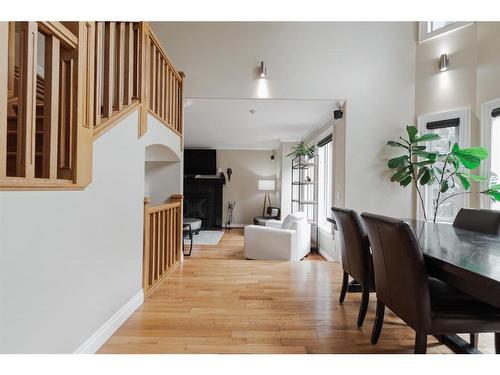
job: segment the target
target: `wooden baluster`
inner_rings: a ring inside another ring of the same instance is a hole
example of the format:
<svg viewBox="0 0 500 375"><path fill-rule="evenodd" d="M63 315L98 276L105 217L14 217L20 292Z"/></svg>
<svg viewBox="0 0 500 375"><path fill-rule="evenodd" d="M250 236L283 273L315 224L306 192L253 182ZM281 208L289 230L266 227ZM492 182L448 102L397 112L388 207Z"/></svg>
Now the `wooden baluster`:
<svg viewBox="0 0 500 375"><path fill-rule="evenodd" d="M95 60L94 89L95 93L94 100L94 126L96 127L100 125L101 121L103 106L103 92L102 88L103 82L103 63L104 59L103 55L104 53L103 49L104 31L104 22L97 22L95 32Z"/></svg>
<svg viewBox="0 0 500 375"><path fill-rule="evenodd" d="M159 113L160 105L160 94L161 96L160 87L160 83L161 75L160 77L161 63L161 57L160 52L161 51L157 50L156 57L156 68L157 66L156 72L155 83L156 91L155 112L158 116Z"/></svg>
<svg viewBox="0 0 500 375"><path fill-rule="evenodd" d="M160 262L159 262L161 247L161 240L160 235L161 229L159 213L157 211L156 215L157 219L157 226L156 228L157 232L156 236L157 240L157 248L155 261L156 269L156 280L158 280L160 276Z"/></svg>
<svg viewBox="0 0 500 375"><path fill-rule="evenodd" d="M171 86L170 84L171 96L170 104L171 110L171 118L169 124L173 129L174 126L175 114L174 110L175 106L175 92L174 85L176 77L172 69L171 76Z"/></svg>
<svg viewBox="0 0 500 375"><path fill-rule="evenodd" d="M172 217L171 212L172 214L172 210L169 210L169 214L168 231L169 235L168 242L168 250L169 248L168 255L168 263L169 269L173 265L171 257L172 250L171 243L172 233L171 229Z"/></svg>
<svg viewBox="0 0 500 375"><path fill-rule="evenodd" d="M144 226L143 249L143 289L146 296L149 286L149 279L150 271L149 273L150 251L150 218L148 210L149 210L149 205L150 201L148 197L144 197Z"/></svg>
<svg viewBox="0 0 500 375"><path fill-rule="evenodd" d="M74 99L73 94L74 80L74 62L71 53L65 53L61 52L60 79L60 100L59 113L58 154L58 167L57 178L62 179L72 179L72 170L73 144L72 144L74 128L73 126L74 118Z"/></svg>
<svg viewBox="0 0 500 375"><path fill-rule="evenodd" d="M170 248L169 256L170 266L172 266L174 265L173 254L173 247L174 249L173 243L174 235L173 237L174 232L174 228L173 224L174 222L172 217L169 223L169 231L170 235L169 242L169 250Z"/></svg>
<svg viewBox="0 0 500 375"><path fill-rule="evenodd" d="M174 93L175 91L174 100L174 120L173 127L176 131L178 127L178 104L179 100L178 91L178 81L177 76L174 82Z"/></svg>
<svg viewBox="0 0 500 375"><path fill-rule="evenodd" d="M94 87L95 79L95 28L95 22L85 22L85 40L86 44L85 49L86 57L85 88L84 99L83 101L85 109L83 116L83 127L92 128L94 124L94 99L95 91Z"/></svg>
<svg viewBox="0 0 500 375"><path fill-rule="evenodd" d="M162 276L165 270L164 266L164 262L166 249L165 243L166 233L167 235L165 228L166 218L165 211L161 211L161 237L162 241L161 248L160 267L161 272Z"/></svg>
<svg viewBox="0 0 500 375"><path fill-rule="evenodd" d="M114 97L113 99L115 72L115 53L116 27L115 22L105 22L104 43L104 71L103 78L104 82L103 89L103 117L111 117L113 113L113 109Z"/></svg>
<svg viewBox="0 0 500 375"><path fill-rule="evenodd" d="M7 159L7 103L9 87L9 61L8 56L10 55L9 46L10 33L9 32L9 22L0 22L0 178L5 177L7 173L6 167Z"/></svg>
<svg viewBox="0 0 500 375"><path fill-rule="evenodd" d="M20 71L19 88L20 94L18 112L17 153L17 176L30 178L34 178L35 150L36 112L36 85L37 75L36 71L37 41L37 26L36 22L20 22Z"/></svg>
<svg viewBox="0 0 500 375"><path fill-rule="evenodd" d="M123 104L127 105L131 104L134 93L134 31L133 24L134 23L130 22L126 24L125 40L124 63L125 70L124 83Z"/></svg>
<svg viewBox="0 0 500 375"><path fill-rule="evenodd" d="M45 78L45 96L44 100L43 137L42 176L53 180L57 179L57 166L59 111L59 88L60 48L60 41L54 36L45 36Z"/></svg>
<svg viewBox="0 0 500 375"><path fill-rule="evenodd" d="M17 89L15 82L16 46L16 32L15 30L16 26L16 22L8 22L8 58L7 56L8 62L8 96L18 96Z"/></svg>
<svg viewBox="0 0 500 375"><path fill-rule="evenodd" d="M165 64L163 63L163 59L159 59L160 66L160 70L158 80L158 116L160 116L160 118L163 118L163 110L164 106L163 104L164 96L163 87L164 89L165 69ZM157 55L161 57L160 53Z"/></svg>
<svg viewBox="0 0 500 375"><path fill-rule="evenodd" d="M150 81L150 93L149 108L154 112L155 108L156 96L156 79L155 81L156 73L156 49L155 45L151 42L150 47L151 45L150 52L151 76Z"/></svg>
<svg viewBox="0 0 500 375"><path fill-rule="evenodd" d="M121 111L123 108L124 86L125 55L125 22L121 22L117 24L116 57L116 72L115 83L114 106L115 111Z"/></svg>
<svg viewBox="0 0 500 375"><path fill-rule="evenodd" d="M152 285L156 279L156 262L155 262L157 250L157 227L156 214L152 212L152 231L153 235L152 240L152 252L151 256L152 272Z"/></svg>

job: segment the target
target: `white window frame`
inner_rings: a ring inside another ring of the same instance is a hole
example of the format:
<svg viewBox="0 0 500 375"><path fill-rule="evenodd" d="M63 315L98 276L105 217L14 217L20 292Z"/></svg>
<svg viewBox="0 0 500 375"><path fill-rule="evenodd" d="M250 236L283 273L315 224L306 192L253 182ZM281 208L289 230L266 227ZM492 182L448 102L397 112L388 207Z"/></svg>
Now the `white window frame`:
<svg viewBox="0 0 500 375"><path fill-rule="evenodd" d="M453 31L473 24L473 22L466 22L458 21L454 22L436 30L429 32L428 27L429 22L434 22L432 21L420 21L419 24L419 42L423 42Z"/></svg>
<svg viewBox="0 0 500 375"><path fill-rule="evenodd" d="M318 224L318 228L326 233L331 234L332 232L331 224L327 223L321 223L320 220L321 211L320 202L326 204L327 195L330 195L330 202L333 206L333 192L332 194L334 184L333 163L333 134L332 136L332 140L330 141L322 147L327 146L325 145L330 144L329 162L323 165L323 170L321 173L325 176L330 173L331 187L330 191L327 191L326 186L322 187L318 186L318 192L323 189L321 200L318 193L318 218L317 216ZM329 207L325 207L326 211L326 217L328 218ZM332 133L327 133L325 137L329 135ZM319 172L318 175L318 184L319 182ZM319 163L319 157L318 159L318 165ZM318 149L320 148L318 145Z"/></svg>
<svg viewBox="0 0 500 375"><path fill-rule="evenodd" d="M419 132L428 132L426 125L428 122L439 121L454 118L460 118L459 133L459 144L460 148L470 147L470 116L471 110L470 106L465 108L457 109L435 113L418 116L418 128ZM470 203L469 195L463 195L458 198L461 207L469 207ZM416 196L417 218L423 220L424 218L423 211L418 196ZM427 207L428 203L430 187L426 185L422 191L424 201ZM427 212L428 216L431 214ZM428 220L430 220L429 216Z"/></svg>
<svg viewBox="0 0 500 375"><path fill-rule="evenodd" d="M493 109L500 107L500 98L499 98L486 102L481 105L481 124L480 128L481 134L481 146L486 147L491 155L491 143L492 139L491 130L493 121L493 117L491 115ZM483 162L480 168L481 174L483 176L489 176L491 168L491 161L490 157ZM487 209L491 208L491 199L487 195L481 194L480 206ZM489 181L481 182L481 190L484 190L488 188Z"/></svg>

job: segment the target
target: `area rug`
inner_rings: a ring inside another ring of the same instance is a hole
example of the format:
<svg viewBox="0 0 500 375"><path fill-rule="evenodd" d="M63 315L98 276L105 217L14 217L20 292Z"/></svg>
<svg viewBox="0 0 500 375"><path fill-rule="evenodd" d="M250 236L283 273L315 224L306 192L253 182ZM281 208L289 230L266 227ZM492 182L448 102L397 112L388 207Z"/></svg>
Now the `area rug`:
<svg viewBox="0 0 500 375"><path fill-rule="evenodd" d="M201 230L198 235L193 234L193 245L217 245L222 237L224 233L223 231L211 230ZM190 242L189 238L185 237L184 241L186 245Z"/></svg>

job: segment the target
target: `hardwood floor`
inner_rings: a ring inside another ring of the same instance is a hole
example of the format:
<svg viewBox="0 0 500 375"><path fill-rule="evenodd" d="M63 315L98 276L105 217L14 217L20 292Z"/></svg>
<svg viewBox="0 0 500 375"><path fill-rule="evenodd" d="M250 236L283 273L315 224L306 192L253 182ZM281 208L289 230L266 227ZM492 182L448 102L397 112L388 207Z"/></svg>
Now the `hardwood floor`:
<svg viewBox="0 0 500 375"><path fill-rule="evenodd" d="M343 305L338 303L342 272L339 264L325 261L317 254L299 262L245 260L243 256L243 236L241 230L234 229L225 233L218 246L193 246L193 252L159 287L151 296L100 349L98 353L413 353L414 332L390 312L386 312L386 317L379 343L375 346L370 345L370 336L374 318L375 294L371 294L368 312L363 328L357 329L356 322L361 294L348 294ZM430 336L428 353L451 353L448 348ZM492 338L481 334L480 349L486 352L493 352Z"/></svg>

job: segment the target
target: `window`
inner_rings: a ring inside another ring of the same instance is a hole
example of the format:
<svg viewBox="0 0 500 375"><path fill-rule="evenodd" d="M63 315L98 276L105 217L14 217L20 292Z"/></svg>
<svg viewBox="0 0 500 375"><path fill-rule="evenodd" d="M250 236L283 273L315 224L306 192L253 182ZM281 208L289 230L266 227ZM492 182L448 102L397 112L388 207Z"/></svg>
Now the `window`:
<svg viewBox="0 0 500 375"><path fill-rule="evenodd" d="M419 131L424 132L431 132L440 135L441 139L427 144L429 151L444 153L448 153L454 143L458 143L462 147L468 147L469 121L470 109L461 109L452 111L420 116L418 120L419 127ZM465 196L458 196L445 202L440 208L437 218L437 222L453 222L454 219L460 208L468 206L468 198ZM434 201L437 196L439 188L437 184L430 186L426 185L423 191L424 201L428 219L434 211ZM449 188L445 195L447 196L460 191L460 186ZM423 219L423 213L418 202L417 214L418 218Z"/></svg>
<svg viewBox="0 0 500 375"><path fill-rule="evenodd" d="M443 34L463 27L472 24L472 22L445 21L444 21L427 21L423 22L419 22L419 41L421 42L435 37Z"/></svg>
<svg viewBox="0 0 500 375"><path fill-rule="evenodd" d="M499 98L482 105L482 117L481 121L482 129L482 138L481 142L489 151L489 157L482 166L481 175L489 177L489 181L485 182L481 187L482 190L487 188L489 184L496 184L500 183L500 98ZM494 202L488 197L482 194L481 201L481 207L486 208L500 210L500 202Z"/></svg>
<svg viewBox="0 0 500 375"><path fill-rule="evenodd" d="M332 136L330 135L318 143L319 168L318 179L318 223L319 227L329 232L331 231L331 227L326 218L330 216L330 209L332 206L332 176L333 172L332 163Z"/></svg>

